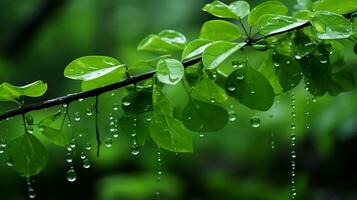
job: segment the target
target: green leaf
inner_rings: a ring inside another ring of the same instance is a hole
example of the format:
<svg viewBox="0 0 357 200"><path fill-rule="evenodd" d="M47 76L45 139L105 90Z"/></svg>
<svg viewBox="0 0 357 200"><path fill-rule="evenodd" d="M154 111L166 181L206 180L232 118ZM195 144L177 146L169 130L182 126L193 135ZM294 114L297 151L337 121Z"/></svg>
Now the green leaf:
<svg viewBox="0 0 357 200"><path fill-rule="evenodd" d="M248 66L240 68L235 71L228 76L226 83L226 90L227 94L238 99L242 104L252 109L257 110L265 111L269 109L272 105L274 101L274 91L272 87L268 81L264 76L254 69Z"/></svg>
<svg viewBox="0 0 357 200"><path fill-rule="evenodd" d="M297 9L302 10L312 10L312 6L313 6L312 0L297 0L297 6L296 4Z"/></svg>
<svg viewBox="0 0 357 200"><path fill-rule="evenodd" d="M296 59L300 59L305 56L306 56L316 49L317 47L313 40L311 39L306 35L305 35L303 31L297 31L295 37L293 41L293 53Z"/></svg>
<svg viewBox="0 0 357 200"><path fill-rule="evenodd" d="M153 95L152 93L153 107L154 111L162 113L165 113L166 115L173 116L173 111L174 109L172 104L168 98L161 90L161 86L160 86L156 84L153 87Z"/></svg>
<svg viewBox="0 0 357 200"><path fill-rule="evenodd" d="M351 22L341 15L326 11L320 11L315 13L313 17L310 20L316 32L319 39L338 39L347 38L351 36L352 32L352 26Z"/></svg>
<svg viewBox="0 0 357 200"><path fill-rule="evenodd" d="M205 39L215 41L233 41L239 39L242 35L242 33L238 26L232 23L222 20L212 20L204 23L201 29L200 36L201 39Z"/></svg>
<svg viewBox="0 0 357 200"><path fill-rule="evenodd" d="M201 55L204 50L210 45L212 44L212 41L203 39L198 39L188 43L188 44L183 51L182 56L182 61L189 60L197 57Z"/></svg>
<svg viewBox="0 0 357 200"><path fill-rule="evenodd" d="M187 42L186 37L182 34L176 31L172 30L165 30L156 35L152 34L143 39L139 44L137 49L140 50L144 51L148 51L162 53L166 53L179 51L183 49Z"/></svg>
<svg viewBox="0 0 357 200"><path fill-rule="evenodd" d="M192 93L192 95L197 95L209 101L216 101L220 103L221 103L227 100L228 99L228 95L226 94L225 90L220 87L212 80L206 76L199 81L194 87Z"/></svg>
<svg viewBox="0 0 357 200"><path fill-rule="evenodd" d="M192 99L185 108L183 112L183 122L185 126L189 129L193 131L200 132L217 131L225 127L227 123L228 119L228 114L226 110L216 105L211 104L201 101Z"/></svg>
<svg viewBox="0 0 357 200"><path fill-rule="evenodd" d="M357 17L354 17L352 20L352 24L353 36L356 40L357 38Z"/></svg>
<svg viewBox="0 0 357 200"><path fill-rule="evenodd" d="M122 66L118 68L110 73L107 74L92 80L86 81L82 81L81 85L81 89L84 91L85 91L101 87L115 83L116 83L125 79L126 79L126 72L125 65L120 65Z"/></svg>
<svg viewBox="0 0 357 200"><path fill-rule="evenodd" d="M64 117L62 112L60 111L57 112L48 116L41 120L39 124L39 128L42 134L54 144L61 147L66 147L68 144L68 138L64 131L63 131L62 127L58 128L55 128L54 126L55 122L63 116Z"/></svg>
<svg viewBox="0 0 357 200"><path fill-rule="evenodd" d="M317 96L322 96L326 93L328 86L328 85L330 78L330 68L329 53L323 49L322 48L318 48L317 50L299 60L300 66L302 67L306 80L309 84L309 91L312 95Z"/></svg>
<svg viewBox="0 0 357 200"><path fill-rule="evenodd" d="M250 11L250 5L245 1L234 1L236 2L232 2L229 6L229 7L239 18L242 19L248 15Z"/></svg>
<svg viewBox="0 0 357 200"><path fill-rule="evenodd" d="M193 148L192 137L190 133L186 128L180 121L176 119L171 116L166 115L159 112L154 112L153 114L151 128L150 126L151 137L153 140L159 147L169 151L176 152L193 152Z"/></svg>
<svg viewBox="0 0 357 200"><path fill-rule="evenodd" d="M43 81L36 81L32 83L21 87L12 85L13 84L7 83L5 82L0 85L0 101L13 101L19 103L20 103L20 97L24 96L31 97L39 97L43 95L47 90L47 84L42 82Z"/></svg>
<svg viewBox="0 0 357 200"><path fill-rule="evenodd" d="M110 73L111 73L119 68L121 68L125 65L121 65L120 62L113 58L105 56L86 56L84 57L80 57L73 61L68 65L67 66L64 71L64 76L71 79L78 80L87 81L99 78Z"/></svg>
<svg viewBox="0 0 357 200"><path fill-rule="evenodd" d="M202 10L207 12L217 17L224 18L230 18L234 19L237 18L237 17L236 13L231 10L230 7L222 2L218 1L212 1L214 2L205 5Z"/></svg>
<svg viewBox="0 0 357 200"><path fill-rule="evenodd" d="M133 134L133 132L135 133L135 137L136 141L139 146L143 146L145 144L148 134L149 136L150 130L150 123L147 123L147 119L143 118L146 115L133 116L127 115L123 115L119 120L119 129L123 132L129 134Z"/></svg>
<svg viewBox="0 0 357 200"><path fill-rule="evenodd" d="M261 17L257 25L258 25L259 31L262 35L266 35L273 34L286 31L300 26L303 24L307 23L308 21L298 19L293 17L280 15L270 14L266 14Z"/></svg>
<svg viewBox="0 0 357 200"><path fill-rule="evenodd" d="M145 112L152 111L153 107L152 106L152 92L150 91L138 91L140 92L135 92L131 93L127 96L122 99L123 102L128 102L131 104L125 103L123 103L122 106L123 111L128 114L140 114Z"/></svg>
<svg viewBox="0 0 357 200"><path fill-rule="evenodd" d="M223 42L216 42L211 45L204 50L202 57L202 61L205 68L209 69L213 69L217 67L221 64L231 55L237 51L241 48L247 44L245 42L239 43L225 42L221 41Z"/></svg>
<svg viewBox="0 0 357 200"><path fill-rule="evenodd" d="M277 74L279 78L279 82L284 92L286 92L290 90L298 85L302 78L302 70L298 62L293 59L289 57L277 54L276 53L273 57L274 62L278 65L277 68Z"/></svg>
<svg viewBox="0 0 357 200"><path fill-rule="evenodd" d="M181 81L184 75L184 67L180 61L173 59L162 59L158 62L157 67L157 77L160 82L171 85L174 85Z"/></svg>
<svg viewBox="0 0 357 200"><path fill-rule="evenodd" d="M347 91L349 91L354 89L356 85L356 83L354 79L353 72L350 68L346 68L334 73L332 73L330 83L329 81L328 87L328 91L331 95L335 96L342 92Z"/></svg>
<svg viewBox="0 0 357 200"><path fill-rule="evenodd" d="M54 144L61 147L66 147L68 144L68 138L66 134L64 133L63 129L59 129L52 127L44 125L41 125L39 126L42 133L48 139Z"/></svg>
<svg viewBox="0 0 357 200"><path fill-rule="evenodd" d="M244 1L236 1L232 3L229 5L224 4L223 2L217 1L212 1L214 2L205 5L203 9L205 11L217 17L224 18L238 19L238 20L243 18L249 14L250 7L248 3Z"/></svg>
<svg viewBox="0 0 357 200"><path fill-rule="evenodd" d="M280 2L278 1L268 1L263 3L262 3L257 6L252 10L248 16L248 23L252 26L253 26L257 25L259 21L262 16L267 14L286 15L288 12L288 8Z"/></svg>
<svg viewBox="0 0 357 200"><path fill-rule="evenodd" d="M47 153L45 148L40 142L40 141L30 134L25 134L14 139L9 142L7 146L7 155L9 159L13 162L13 169L18 172L21 176L26 177L30 177L39 174L45 167L47 163Z"/></svg>
<svg viewBox="0 0 357 200"><path fill-rule="evenodd" d="M357 1L353 0L345 0L341 1L329 0L320 0L316 2L315 1L313 8L313 9L317 11L321 10L330 11L332 12L341 14L346 13L357 10Z"/></svg>
<svg viewBox="0 0 357 200"><path fill-rule="evenodd" d="M269 56L260 66L258 70L269 82L271 85L275 93L275 94L279 94L282 92L282 88L279 82L279 78L277 75L277 68L273 62L272 56Z"/></svg>
<svg viewBox="0 0 357 200"><path fill-rule="evenodd" d="M170 55L163 55L152 59L139 61L133 64L128 66L128 71L131 76L140 75L140 74L155 70L157 65L158 61L162 59L169 58L172 56Z"/></svg>

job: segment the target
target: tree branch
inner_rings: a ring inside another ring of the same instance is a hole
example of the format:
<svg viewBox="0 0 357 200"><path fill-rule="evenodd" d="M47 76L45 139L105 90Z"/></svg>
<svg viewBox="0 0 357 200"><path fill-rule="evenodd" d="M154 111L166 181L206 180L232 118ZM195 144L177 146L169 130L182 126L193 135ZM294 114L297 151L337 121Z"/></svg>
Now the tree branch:
<svg viewBox="0 0 357 200"><path fill-rule="evenodd" d="M130 77L126 79L116 83L84 92L75 93L60 97L41 102L20 107L16 109L10 110L0 114L0 121L9 118L35 110L38 110L58 105L63 104L68 104L79 99L82 99L99 95L99 94L127 86L149 78L153 77L156 72L155 71L151 71L139 75ZM251 45L255 42L269 37L288 32L293 30L297 30L306 27L311 23L307 22L299 26L294 27L290 29L279 32L272 34L255 38L246 44ZM183 61L183 66L187 67L197 63L201 61L201 57L197 57L187 61ZM355 11L344 14L344 16L347 18L351 17L356 11Z"/></svg>

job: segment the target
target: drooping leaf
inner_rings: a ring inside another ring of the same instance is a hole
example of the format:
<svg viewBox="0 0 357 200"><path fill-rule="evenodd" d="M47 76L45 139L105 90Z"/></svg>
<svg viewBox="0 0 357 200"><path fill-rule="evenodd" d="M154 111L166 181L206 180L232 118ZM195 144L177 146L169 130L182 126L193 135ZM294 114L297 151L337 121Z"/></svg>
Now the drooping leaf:
<svg viewBox="0 0 357 200"><path fill-rule="evenodd" d="M252 109L257 110L265 111L269 109L272 105L274 101L274 91L272 87L268 81L264 76L254 69L248 66L240 68L230 74L226 82L226 90L227 94L238 99L242 104Z"/></svg>
<svg viewBox="0 0 357 200"><path fill-rule="evenodd" d="M42 82L43 81L36 81L32 83L24 86L15 86L9 83L3 82L0 86L0 101L13 101L19 103L20 99L21 96L34 97L39 97L43 95L47 90L47 84Z"/></svg>
<svg viewBox="0 0 357 200"><path fill-rule="evenodd" d="M189 152L193 152L193 146L191 133L187 130L183 123L171 116L166 115L162 113L154 111L152 118L152 123L150 129L151 137L153 140L159 147L169 151L176 152L182 152L180 153Z"/></svg>
<svg viewBox="0 0 357 200"><path fill-rule="evenodd" d="M201 39L197 39L189 43L188 44L183 51L182 56L182 61L189 60L197 57L201 55L204 50L212 43L210 40Z"/></svg>
<svg viewBox="0 0 357 200"><path fill-rule="evenodd" d="M278 65L277 68L277 74L279 78L279 82L284 92L286 92L295 87L298 85L302 78L302 70L298 62L293 59L289 57L277 54L276 53L273 57L274 62Z"/></svg>
<svg viewBox="0 0 357 200"><path fill-rule="evenodd" d="M212 20L204 23L201 29L200 36L201 39L205 39L215 41L233 41L239 39L242 35L242 33L238 26L232 23L222 20Z"/></svg>
<svg viewBox="0 0 357 200"><path fill-rule="evenodd" d="M247 44L245 42L239 43L225 42L221 41L223 42L218 42L214 43L205 49L202 56L202 61L205 68L209 69L213 69L217 67L221 64L231 55L237 51L241 48Z"/></svg>
<svg viewBox="0 0 357 200"><path fill-rule="evenodd" d="M305 56L306 56L316 49L317 47L313 40L312 40L306 35L305 35L303 31L297 31L295 37L293 41L293 52L294 56L296 59L300 59Z"/></svg>
<svg viewBox="0 0 357 200"><path fill-rule="evenodd" d="M321 96L325 94L327 90L329 81L330 79L330 69L331 71L329 64L330 63L329 58L329 53L327 52L323 49L319 47L319 48L307 56L306 56L299 60L300 66L302 67L306 80L309 84L308 85L309 91L312 95L317 96Z"/></svg>
<svg viewBox="0 0 357 200"><path fill-rule="evenodd" d="M273 62L272 56L269 56L260 66L258 70L269 82L271 85L275 93L275 94L279 94L282 92L282 88L279 82L279 78L277 75L277 68Z"/></svg>
<svg viewBox="0 0 357 200"><path fill-rule="evenodd" d="M257 25L261 17L267 14L286 15L288 12L288 8L280 2L278 1L267 1L260 4L253 9L251 11L249 15L248 16L248 23L252 26L253 26Z"/></svg>
<svg viewBox="0 0 357 200"><path fill-rule="evenodd" d="M357 1L353 0L336 1L332 0L319 0L315 2L313 6L313 9L317 11L323 10L341 14L346 13L357 10Z"/></svg>
<svg viewBox="0 0 357 200"><path fill-rule="evenodd" d="M217 131L225 127L227 123L228 119L228 115L227 111L219 106L211 104L198 100L192 99L187 105L184 110L183 115L183 122L185 126L189 129L193 131L200 132L206 132Z"/></svg>
<svg viewBox="0 0 357 200"><path fill-rule="evenodd" d="M314 13L314 15L310 20L316 32L319 39L341 39L350 37L352 33L352 26L351 22L344 17L338 14L326 11L319 11Z"/></svg>
<svg viewBox="0 0 357 200"><path fill-rule="evenodd" d="M173 116L173 111L174 109L172 104L168 98L161 90L161 86L156 84L154 84L153 89L152 98L153 104L153 108L155 112L165 113L165 114L169 116Z"/></svg>
<svg viewBox="0 0 357 200"><path fill-rule="evenodd" d="M272 14L266 14L261 17L257 25L258 25L259 31L262 35L266 35L273 34L286 31L300 26L308 22L309 21L302 20L289 16L278 15Z"/></svg>
<svg viewBox="0 0 357 200"><path fill-rule="evenodd" d="M145 112L152 111L153 107L152 106L152 93L153 92L144 90L144 91L133 92L131 93L127 96L122 99L123 102L122 107L123 111L127 114L140 114Z"/></svg>
<svg viewBox="0 0 357 200"><path fill-rule="evenodd" d="M121 65L120 62L113 58L105 56L84 56L86 57L81 57L76 59L66 66L65 70L64 71L64 76L68 78L76 80L89 81L95 79L111 73L116 70L123 67L125 65Z"/></svg>
<svg viewBox="0 0 357 200"><path fill-rule="evenodd" d="M197 95L209 101L216 101L221 103L227 100L228 99L228 95L226 94L225 90L218 86L214 81L209 78L205 76L194 86L192 93L192 95Z"/></svg>
<svg viewBox="0 0 357 200"><path fill-rule="evenodd" d="M157 67L157 76L158 80L165 84L174 85L181 81L184 75L184 67L180 61L173 59L162 59L158 62Z"/></svg>
<svg viewBox="0 0 357 200"><path fill-rule="evenodd" d="M162 53L167 53L179 51L183 49L187 41L185 36L182 34L176 31L172 30L165 30L156 35L152 34L143 39L139 44L137 48L138 50L155 52Z"/></svg>
<svg viewBox="0 0 357 200"><path fill-rule="evenodd" d="M342 92L347 91L349 91L355 88L356 84L356 82L355 82L352 70L348 68L344 68L344 69L338 71L331 74L331 78L328 84L328 93L331 95L335 96Z"/></svg>
<svg viewBox="0 0 357 200"><path fill-rule="evenodd" d="M47 157L47 153L45 148L40 142L40 141L30 134L25 134L14 139L9 142L7 146L7 155L9 159L13 164L13 169L18 172L20 176L27 177L33 176L39 174L45 167L47 163L48 158Z"/></svg>

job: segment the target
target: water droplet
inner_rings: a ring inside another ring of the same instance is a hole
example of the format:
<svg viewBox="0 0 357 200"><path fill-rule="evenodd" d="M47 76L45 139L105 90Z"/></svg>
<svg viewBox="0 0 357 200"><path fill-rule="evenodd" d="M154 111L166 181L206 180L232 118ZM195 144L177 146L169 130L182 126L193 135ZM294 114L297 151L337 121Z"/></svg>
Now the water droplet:
<svg viewBox="0 0 357 200"><path fill-rule="evenodd" d="M26 130L29 134L33 134L33 126L32 125L28 125L27 127L26 125Z"/></svg>
<svg viewBox="0 0 357 200"><path fill-rule="evenodd" d="M90 166L90 162L89 159L85 158L83 161L83 168L87 169L90 168L91 164Z"/></svg>
<svg viewBox="0 0 357 200"><path fill-rule="evenodd" d="M77 176L76 172L73 168L72 166L71 169L68 170L66 174L66 177L69 182L73 182L76 181L77 177Z"/></svg>
<svg viewBox="0 0 357 200"><path fill-rule="evenodd" d="M66 103L62 105L63 108L67 108L68 107L68 103L67 105Z"/></svg>
<svg viewBox="0 0 357 200"><path fill-rule="evenodd" d="M80 102L81 102L85 99L81 98L77 100L79 101Z"/></svg>
<svg viewBox="0 0 357 200"><path fill-rule="evenodd" d="M217 100L213 97L211 97L210 100L211 103L215 103L216 101Z"/></svg>
<svg viewBox="0 0 357 200"><path fill-rule="evenodd" d="M93 114L93 109L89 107L87 107L86 110L86 115L88 116L92 116Z"/></svg>
<svg viewBox="0 0 357 200"><path fill-rule="evenodd" d="M73 161L73 156L71 152L69 152L67 153L65 159L66 157L66 162L68 163L72 163Z"/></svg>
<svg viewBox="0 0 357 200"><path fill-rule="evenodd" d="M251 126L255 128L260 126L261 120L260 122L260 118L257 116L253 116L252 118L251 116L250 122Z"/></svg>
<svg viewBox="0 0 357 200"><path fill-rule="evenodd" d="M134 155L138 155L140 153L139 149L139 145L137 144L135 140L134 140L132 145L131 148L131 154Z"/></svg>
<svg viewBox="0 0 357 200"><path fill-rule="evenodd" d="M0 138L0 146L2 147L6 147L7 146L7 142L6 139L2 138L1 140Z"/></svg>
<svg viewBox="0 0 357 200"><path fill-rule="evenodd" d="M92 148L92 144L88 143L87 143L85 147L87 151L90 151Z"/></svg>
<svg viewBox="0 0 357 200"><path fill-rule="evenodd" d="M86 158L86 156L84 152L81 152L80 158L82 159L82 160Z"/></svg>
<svg viewBox="0 0 357 200"><path fill-rule="evenodd" d="M5 147L1 146L0 147L0 154L3 154L5 150Z"/></svg>
<svg viewBox="0 0 357 200"><path fill-rule="evenodd" d="M69 148L70 146L73 150L76 146L76 142L75 139L72 139L69 144Z"/></svg>
<svg viewBox="0 0 357 200"><path fill-rule="evenodd" d="M228 85L228 90L232 92L236 90L235 86L231 85L229 87Z"/></svg>
<svg viewBox="0 0 357 200"><path fill-rule="evenodd" d="M123 100L122 104L125 106L130 106L131 102L124 99Z"/></svg>
<svg viewBox="0 0 357 200"><path fill-rule="evenodd" d="M120 108L119 107L115 102L113 105L113 110L116 111Z"/></svg>
<svg viewBox="0 0 357 200"><path fill-rule="evenodd" d="M200 138L204 138L205 136L205 134L200 134L199 136Z"/></svg>
<svg viewBox="0 0 357 200"><path fill-rule="evenodd" d="M81 114L79 112L75 112L74 117L75 122L76 121L80 121L81 117Z"/></svg>
<svg viewBox="0 0 357 200"><path fill-rule="evenodd" d="M234 111L230 111L229 114L229 121L233 122L234 121L235 121L237 117L235 112Z"/></svg>
<svg viewBox="0 0 357 200"><path fill-rule="evenodd" d="M107 137L104 142L106 147L108 148L112 147L112 138L108 137Z"/></svg>
<svg viewBox="0 0 357 200"><path fill-rule="evenodd" d="M287 63L285 64L288 64L289 66L290 62L289 60L285 62Z"/></svg>
<svg viewBox="0 0 357 200"><path fill-rule="evenodd" d="M298 60L300 60L302 57L298 55L295 55L295 58Z"/></svg>
<svg viewBox="0 0 357 200"><path fill-rule="evenodd" d="M10 158L9 158L6 163L8 165L6 166L12 167L13 165L14 164L12 159Z"/></svg>

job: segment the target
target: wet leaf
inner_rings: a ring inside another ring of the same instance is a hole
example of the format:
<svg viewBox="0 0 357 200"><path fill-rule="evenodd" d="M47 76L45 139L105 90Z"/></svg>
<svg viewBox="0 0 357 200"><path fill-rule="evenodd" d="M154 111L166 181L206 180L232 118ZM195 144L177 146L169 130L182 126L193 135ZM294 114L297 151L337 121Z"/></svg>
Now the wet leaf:
<svg viewBox="0 0 357 200"><path fill-rule="evenodd" d="M308 21L298 19L293 17L280 15L271 14L267 14L260 17L258 24L259 31L262 35L266 35L273 34L286 31L300 26L303 24L307 23Z"/></svg>
<svg viewBox="0 0 357 200"><path fill-rule="evenodd" d="M184 67L180 61L173 59L162 59L158 62L157 67L157 77L160 82L171 85L174 85L181 81L184 75Z"/></svg>
<svg viewBox="0 0 357 200"><path fill-rule="evenodd" d="M293 59L289 57L277 54L276 53L273 57L274 63L278 64L277 70L277 74L279 78L279 82L284 92L286 92L290 90L298 85L302 78L302 70L298 62Z"/></svg>
<svg viewBox="0 0 357 200"><path fill-rule="evenodd" d="M236 2L232 2L229 6L229 7L239 18L237 19L242 19L248 15L250 11L250 7L249 3L248 3L245 1L234 1Z"/></svg>
<svg viewBox="0 0 357 200"><path fill-rule="evenodd" d="M198 100L192 99L185 108L183 114L183 122L185 126L189 129L193 131L200 132L206 132L217 131L225 127L228 121L228 114L226 110L219 106L211 104Z"/></svg>
<svg viewBox="0 0 357 200"><path fill-rule="evenodd" d="M47 157L47 152L44 146L40 142L40 141L30 134L25 134L14 139L9 142L7 148L7 155L9 159L13 162L13 169L18 172L20 176L27 177L33 176L39 174L45 167L47 163L48 158Z"/></svg>
<svg viewBox="0 0 357 200"><path fill-rule="evenodd" d="M221 103L227 100L228 99L228 95L226 94L225 90L220 87L212 80L206 76L205 75L194 87L192 93L192 95L197 95L209 101L211 101L213 100L218 102Z"/></svg>
<svg viewBox="0 0 357 200"><path fill-rule="evenodd" d="M224 41L220 42L217 42L207 47L203 53L202 57L202 61L205 68L209 69L213 69L217 67L221 64L230 56L241 48L247 44L245 42L241 43L223 42Z"/></svg>
<svg viewBox="0 0 357 200"><path fill-rule="evenodd" d="M40 125L40 127L42 134L54 144L61 147L66 147L68 144L68 138L66 134L64 133L63 129L59 128L61 129L54 128L46 125Z"/></svg>
<svg viewBox="0 0 357 200"><path fill-rule="evenodd" d="M187 41L185 36L179 32L172 30L165 30L156 35L152 34L143 39L139 44L137 48L138 50L155 52L162 53L167 53L179 51L183 49L186 44Z"/></svg>
<svg viewBox="0 0 357 200"><path fill-rule="evenodd" d="M254 69L248 66L240 68L230 74L226 82L226 90L227 94L238 99L242 104L252 109L257 110L265 111L269 109L272 105L274 101L274 91L272 87L268 81L264 76Z"/></svg>
<svg viewBox="0 0 357 200"><path fill-rule="evenodd" d="M43 95L47 90L47 84L42 82L43 81L36 81L32 83L24 86L15 86L9 83L3 82L0 86L0 101L13 101L19 103L20 99L20 97L24 96L31 97L39 97Z"/></svg>
<svg viewBox="0 0 357 200"><path fill-rule="evenodd" d="M150 91L140 91L136 92L133 92L131 93L127 96L122 99L122 102L128 102L127 104L125 103L122 104L122 108L125 113L130 114L140 114L145 112L152 111L153 107L152 106L152 92Z"/></svg>
<svg viewBox="0 0 357 200"><path fill-rule="evenodd" d="M314 16L310 19L310 20L316 32L319 39L341 39L350 37L352 33L352 26L351 22L341 15L326 11L315 12Z"/></svg>
<svg viewBox="0 0 357 200"><path fill-rule="evenodd" d="M238 26L232 23L222 20L212 20L204 23L201 29L200 36L201 39L205 39L215 41L233 41L239 39L242 35L242 33Z"/></svg>
<svg viewBox="0 0 357 200"><path fill-rule="evenodd" d="M182 56L182 60L189 60L197 57L201 55L204 50L210 45L212 44L212 41L203 39L198 39L191 42L187 45L183 51Z"/></svg>
<svg viewBox="0 0 357 200"><path fill-rule="evenodd" d="M176 152L193 152L193 146L191 133L188 131L181 121L178 120L173 117L164 114L160 112L154 112L153 114L151 128L150 127L151 137L153 140L159 147L169 151Z"/></svg>
<svg viewBox="0 0 357 200"><path fill-rule="evenodd" d="M267 1L265 2L260 4L253 9L251 11L249 15L248 16L248 23L252 26L253 26L257 25L261 17L267 14L284 15L286 15L288 12L288 8L280 2L278 1Z"/></svg>
<svg viewBox="0 0 357 200"><path fill-rule="evenodd" d="M353 0L336 1L334 0L318 0L318 1L314 3L313 9L317 11L322 10L328 11L341 14L357 10L357 1Z"/></svg>
<svg viewBox="0 0 357 200"><path fill-rule="evenodd" d="M224 18L230 18L234 19L237 18L237 17L236 13L231 10L230 7L222 2L218 1L212 1L214 2L205 5L202 10L207 12L217 17Z"/></svg>

